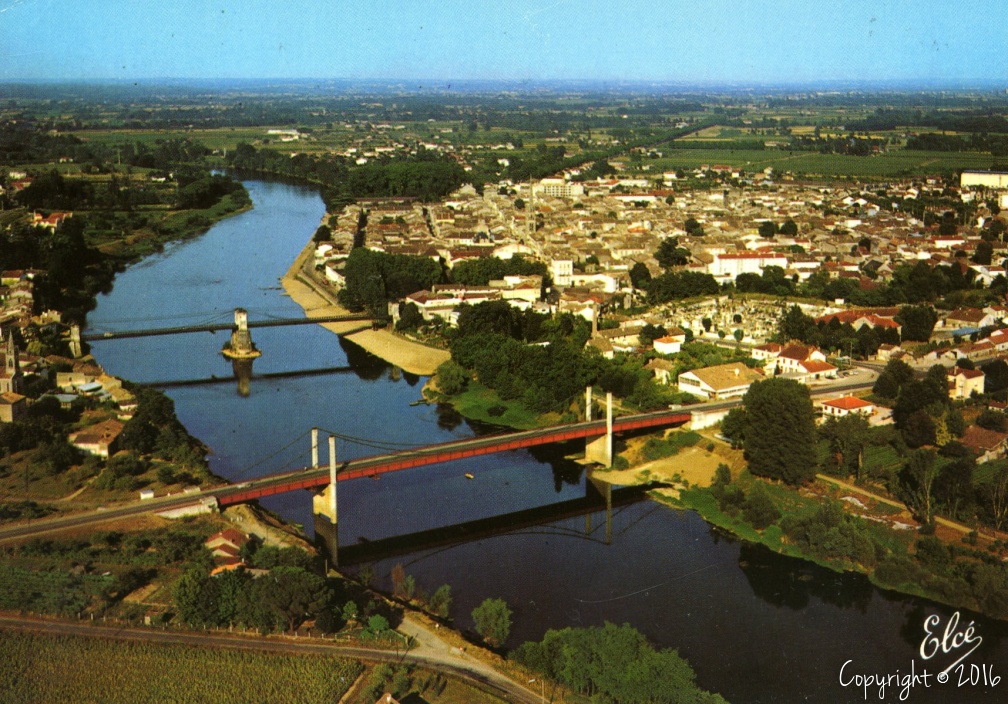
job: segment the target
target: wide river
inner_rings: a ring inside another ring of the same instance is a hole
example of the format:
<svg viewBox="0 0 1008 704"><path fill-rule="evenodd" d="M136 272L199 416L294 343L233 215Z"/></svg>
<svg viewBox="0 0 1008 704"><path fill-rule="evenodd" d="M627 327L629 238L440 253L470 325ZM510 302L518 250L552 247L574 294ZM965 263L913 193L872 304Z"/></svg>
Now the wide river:
<svg viewBox="0 0 1008 704"><path fill-rule="evenodd" d="M963 612L958 631L974 621L973 643L924 658L925 620L934 613L940 618L939 637L955 610L876 589L859 575L841 575L726 538L692 513L676 511L645 500L615 510L612 544L605 544L603 515L595 514L588 535L584 518L576 517L444 548L422 550L374 563L376 580L388 587L390 570L398 561L427 593L446 582L452 585L454 619L460 628L471 627L470 610L487 597L503 597L514 611L511 645L541 637L547 628L630 623L658 646L676 648L696 668L699 684L735 702L812 702L899 701L909 673L920 675L903 702L1004 701L1008 681L988 682L1008 675L1007 624ZM314 426L391 448L471 436L479 430L432 406L415 405L424 379L408 376L315 325L253 329L262 357L255 361L254 374L350 366L351 371L299 377L252 378L247 397L238 393L235 381L169 388L180 421L210 447L213 472L235 481L305 465L310 461L309 429ZM235 307L247 308L251 320L302 315L301 309L283 293L278 281L319 224L324 208L317 191L283 184L248 181L255 209L220 223L196 240L174 245L124 272L88 319L91 331L230 321ZM572 447L537 452L512 452L340 484L340 545L349 545L583 497L585 480L578 465L562 458ZM196 334L95 342L92 352L109 373L140 382L230 378L232 367L219 353L227 334ZM310 495L300 492L267 500L265 505L311 531ZM336 454L343 459L379 453L384 450L340 440ZM978 644L942 684L936 675ZM881 697L878 685L861 686L865 676L889 679Z"/></svg>

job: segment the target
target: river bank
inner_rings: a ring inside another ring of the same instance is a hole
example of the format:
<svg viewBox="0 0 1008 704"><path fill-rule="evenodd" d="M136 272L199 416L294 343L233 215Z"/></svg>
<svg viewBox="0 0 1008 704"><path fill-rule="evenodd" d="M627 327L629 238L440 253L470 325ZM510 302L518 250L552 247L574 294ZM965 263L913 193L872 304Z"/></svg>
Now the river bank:
<svg viewBox="0 0 1008 704"><path fill-rule="evenodd" d="M411 374L426 376L433 375L438 366L450 358L450 353L414 342L386 329L375 330L369 325L363 329L359 321L338 323L321 323L322 327L339 335L343 335L363 349ZM308 268L314 266L315 243L310 239L281 279L281 285L289 297L301 307L309 318L351 314L337 303L334 293L314 280Z"/></svg>

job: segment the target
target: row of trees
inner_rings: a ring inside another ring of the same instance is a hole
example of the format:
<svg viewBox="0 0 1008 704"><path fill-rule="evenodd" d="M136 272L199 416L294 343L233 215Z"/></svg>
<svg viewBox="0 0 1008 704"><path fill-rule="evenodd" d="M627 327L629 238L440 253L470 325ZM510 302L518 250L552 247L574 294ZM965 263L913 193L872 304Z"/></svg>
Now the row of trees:
<svg viewBox="0 0 1008 704"><path fill-rule="evenodd" d="M510 275L543 276L543 294L549 283L548 274L544 264L527 260L519 256L506 260L490 257L461 262L449 271L442 262L426 257L398 254L389 254L356 246L348 257L344 272L347 284L338 294L341 304L352 310L367 310L377 316L386 316L388 302L394 301L421 290L429 290L434 284L455 282L469 286L484 286L491 280Z"/></svg>
<svg viewBox="0 0 1008 704"><path fill-rule="evenodd" d="M186 572L176 584L174 598L178 616L188 625L196 627L233 625L257 629L267 632L278 630L294 631L306 620L320 616L325 608L330 606L333 594L324 578L301 567L280 567L270 570L268 578L256 579L242 569L229 570L211 578L204 570L193 569Z"/></svg>
<svg viewBox="0 0 1008 704"><path fill-rule="evenodd" d="M232 168L248 171L274 174L322 185L323 197L330 212L337 212L344 206L360 198L381 197L411 197L426 201L437 200L456 190L469 178L458 162L420 148L414 156L371 160L360 166L344 156L299 154L293 157L270 149L258 149L243 142L227 157Z"/></svg>
<svg viewBox="0 0 1008 704"><path fill-rule="evenodd" d="M863 325L856 331L850 323L842 323L835 317L827 321L817 321L794 304L784 314L779 321L777 338L781 341L797 340L825 350L859 354L865 358L875 353L880 345L885 343L897 345L904 341L927 341L937 322L937 313L929 306L903 305L895 317L895 321L901 325L900 329Z"/></svg>

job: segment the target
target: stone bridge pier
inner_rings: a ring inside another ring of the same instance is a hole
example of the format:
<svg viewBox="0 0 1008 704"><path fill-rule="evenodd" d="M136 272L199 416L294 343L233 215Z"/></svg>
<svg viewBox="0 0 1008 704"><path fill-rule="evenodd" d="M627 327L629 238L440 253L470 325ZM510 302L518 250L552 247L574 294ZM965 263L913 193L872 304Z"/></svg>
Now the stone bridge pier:
<svg viewBox="0 0 1008 704"><path fill-rule="evenodd" d="M585 457L587 461L595 462L607 468L612 467L613 457L612 393L606 393L606 432L600 436L586 438L586 446ZM592 394L592 387L588 386L586 390L586 420L591 422L593 409Z"/></svg>
<svg viewBox="0 0 1008 704"><path fill-rule="evenodd" d="M334 567L338 566L338 516L337 493L335 436L330 435L328 439L329 467L329 484L313 496L314 528L317 542L327 552ZM312 467L318 467L318 428L312 428Z"/></svg>

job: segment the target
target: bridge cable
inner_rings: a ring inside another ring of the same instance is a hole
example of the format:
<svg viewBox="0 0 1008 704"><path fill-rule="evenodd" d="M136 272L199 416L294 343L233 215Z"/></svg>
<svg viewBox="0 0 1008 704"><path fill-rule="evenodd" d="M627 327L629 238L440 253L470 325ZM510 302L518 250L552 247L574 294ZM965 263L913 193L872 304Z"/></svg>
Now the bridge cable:
<svg viewBox="0 0 1008 704"><path fill-rule="evenodd" d="M302 440L310 434L310 429L298 436L282 447L251 464L246 466L238 471L236 476L240 478L245 478L250 471L268 461L274 458L281 453L287 450L296 443Z"/></svg>
<svg viewBox="0 0 1008 704"><path fill-rule="evenodd" d="M359 437L337 432L320 427L319 430L334 436L348 443L379 449L412 449L430 444L425 442L398 443L391 441L385 441Z"/></svg>

